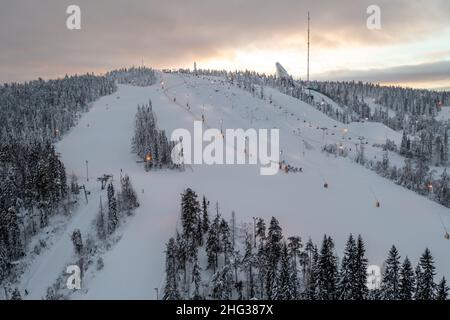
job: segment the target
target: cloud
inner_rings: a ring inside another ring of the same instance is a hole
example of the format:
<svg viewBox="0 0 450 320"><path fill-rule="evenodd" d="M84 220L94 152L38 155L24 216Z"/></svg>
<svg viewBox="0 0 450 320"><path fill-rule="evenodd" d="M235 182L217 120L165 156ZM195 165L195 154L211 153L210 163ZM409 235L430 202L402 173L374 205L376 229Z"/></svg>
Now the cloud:
<svg viewBox="0 0 450 320"><path fill-rule="evenodd" d="M250 46L256 48L270 47L281 49L303 46L306 33L306 12L310 9L312 16L312 39L316 49L347 46L380 45L411 41L429 37L448 27L450 18L450 2L446 0L421 1L417 0L376 0L382 11L382 30L373 32L366 28L366 8L374 2L370 0L328 0L324 1L306 0L165 0L76 0L82 11L82 31L70 31L65 28L66 8L75 2L71 0L2 1L0 13L0 82L33 78L37 76L54 76L73 71L81 72L102 70L140 63L142 56L148 64L157 67L166 67L191 64L193 60L207 59L213 57L231 55L234 49Z"/></svg>
<svg viewBox="0 0 450 320"><path fill-rule="evenodd" d="M406 65L380 69L358 70L338 70L320 74L315 77L318 80L360 81L378 83L415 83L438 82L446 82L450 83L450 60L444 60L446 61L441 61L416 65Z"/></svg>

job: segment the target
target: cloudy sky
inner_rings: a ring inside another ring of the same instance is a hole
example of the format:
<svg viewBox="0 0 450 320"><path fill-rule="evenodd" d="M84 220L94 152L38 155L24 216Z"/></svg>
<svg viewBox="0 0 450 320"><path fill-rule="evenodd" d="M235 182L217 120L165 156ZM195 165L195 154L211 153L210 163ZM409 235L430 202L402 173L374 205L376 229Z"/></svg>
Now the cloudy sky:
<svg viewBox="0 0 450 320"><path fill-rule="evenodd" d="M201 68L248 69L269 73L274 73L274 64L278 61L295 77L306 77L306 41L307 11L311 11L311 79L352 79L429 88L450 87L450 0L330 0L326 1L314 0L144 0L0 0L0 82L22 81L40 77L47 78L61 76L67 73L102 72L119 67L144 64L158 68L192 67L195 60ZM81 8L81 30L67 30L66 25L66 8L74 3ZM373 3L381 8L381 30L370 30L366 27L367 7Z"/></svg>

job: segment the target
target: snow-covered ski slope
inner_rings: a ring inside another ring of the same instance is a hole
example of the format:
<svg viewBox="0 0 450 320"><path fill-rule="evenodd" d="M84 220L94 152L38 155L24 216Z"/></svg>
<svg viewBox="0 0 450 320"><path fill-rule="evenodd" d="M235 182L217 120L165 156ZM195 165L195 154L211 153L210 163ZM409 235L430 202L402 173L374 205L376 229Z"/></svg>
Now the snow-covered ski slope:
<svg viewBox="0 0 450 320"><path fill-rule="evenodd" d="M175 231L180 210L180 195L186 187L191 187L200 195L205 194L212 204L218 201L222 215L229 218L233 209L239 222L252 223L252 217L278 217L285 236L300 235L305 242L309 236L319 245L325 233L335 238L337 254L341 254L349 233L361 234L366 241L368 258L371 264L381 265L391 245L395 244L404 258L407 254L415 264L426 246L430 248L436 260L439 274L450 278L450 242L445 240L442 222L450 227L449 210L425 198L394 184L348 159L329 156L321 152L322 143L342 143L353 156L359 136L368 140L368 155L381 158L382 151L370 146L376 142L384 143L386 137L399 143L401 135L377 123L356 123L346 126L337 122L310 106L270 88L265 88L265 96L272 95L273 105L217 78L207 78L176 74L160 74L165 90L158 84L145 88L121 86L115 94L99 99L79 123L57 146L69 173L73 171L91 192L89 206L82 203L59 240L31 265L22 284L30 293L29 298L40 298L67 264L73 259L73 250L69 236L76 227L87 233L96 214L101 193L99 183L94 179L104 173L113 174L116 183L121 171L130 175L139 197L141 205L124 228L122 239L104 256L105 268L83 284L83 290L75 293L71 298L100 299L156 299L154 288L161 287L164 276L164 256L165 244ZM194 165L183 172L165 170L146 172L129 150L137 104L147 103L151 98L159 127L169 134L176 128L185 128L192 132L194 120L200 120L203 112L208 127L219 128L222 120L224 128L279 128L282 158L292 165L303 168L303 173L289 174L281 172L273 176L260 176L258 166L246 165ZM86 182L86 159L88 163L90 181ZM376 198L381 202L381 208L375 208ZM329 189L324 188L325 181L329 184Z"/></svg>

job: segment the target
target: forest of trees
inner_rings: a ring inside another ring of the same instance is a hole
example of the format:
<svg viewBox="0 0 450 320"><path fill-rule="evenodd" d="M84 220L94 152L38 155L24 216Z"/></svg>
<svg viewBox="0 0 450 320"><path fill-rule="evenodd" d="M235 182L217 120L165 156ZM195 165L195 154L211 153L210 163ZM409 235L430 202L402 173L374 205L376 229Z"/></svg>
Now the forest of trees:
<svg viewBox="0 0 450 320"><path fill-rule="evenodd" d="M121 84L125 84L143 87L152 85L156 83L157 79L156 73L153 69L145 67L134 67L130 68L124 68L117 70L112 71L107 73L106 76L110 79L117 81L117 83Z"/></svg>
<svg viewBox="0 0 450 320"><path fill-rule="evenodd" d="M167 167L172 168L179 167L172 160L171 153L175 142L169 141L164 130L158 129L156 118L152 110L152 103L150 100L148 105L138 106L135 118L135 126L134 135L132 139L132 150L144 163L145 170L147 171L151 169Z"/></svg>
<svg viewBox="0 0 450 320"><path fill-rule="evenodd" d="M108 76L97 76L92 74L69 76L59 79L45 81L41 79L29 82L4 84L0 86L0 261L0 283L12 274L14 263L26 253L26 247L31 237L48 225L50 216L60 213L68 214L75 201L71 194L79 194L79 187L75 175L68 180L64 166L52 143L57 141L71 128L76 124L82 113L88 111L91 104L100 97L111 94L117 90L116 81L120 83L133 83L133 77L136 83L149 83L155 81L155 75L152 69L131 69L113 70Z"/></svg>
<svg viewBox="0 0 450 320"><path fill-rule="evenodd" d="M169 239L166 249L166 278L163 299L171 300L186 299L227 299L312 300L354 300L373 299L396 300L445 300L448 296L449 288L444 277L437 283L433 256L429 249L425 250L414 270L408 256L402 261L399 252L393 245L382 268L382 278L379 287L369 291L367 284L368 276L367 271L368 263L364 241L361 236L355 237L350 234L341 259L336 254L333 240L330 236L324 235L320 248L309 239L305 244L299 236L285 237L277 219L273 216L268 224L261 218L256 219L253 232L246 229L243 241L236 234L236 226L222 217L217 203L212 213L210 209L210 204L204 196L200 201L198 195L189 187L181 196L181 230L177 231L176 236Z"/></svg>
<svg viewBox="0 0 450 320"><path fill-rule="evenodd" d="M12 263L23 256L29 238L48 225L50 216L59 212L68 213L68 203L67 199L69 191L65 169L52 143L56 141L75 124L81 113L87 111L90 103L101 96L109 94L117 90L114 82L106 78L88 74L83 76L67 76L61 79L45 81L41 79L21 84L5 84L0 87L0 120L2 124L0 135L0 283L8 276L12 269Z"/></svg>

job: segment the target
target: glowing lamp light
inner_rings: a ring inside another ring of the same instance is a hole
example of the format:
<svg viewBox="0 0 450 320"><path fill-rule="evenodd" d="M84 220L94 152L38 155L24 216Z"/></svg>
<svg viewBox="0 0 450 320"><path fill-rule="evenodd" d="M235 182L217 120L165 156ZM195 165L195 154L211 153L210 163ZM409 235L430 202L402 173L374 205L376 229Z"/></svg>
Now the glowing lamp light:
<svg viewBox="0 0 450 320"><path fill-rule="evenodd" d="M153 160L152 159L152 157L150 154L146 156L146 160L149 161Z"/></svg>

